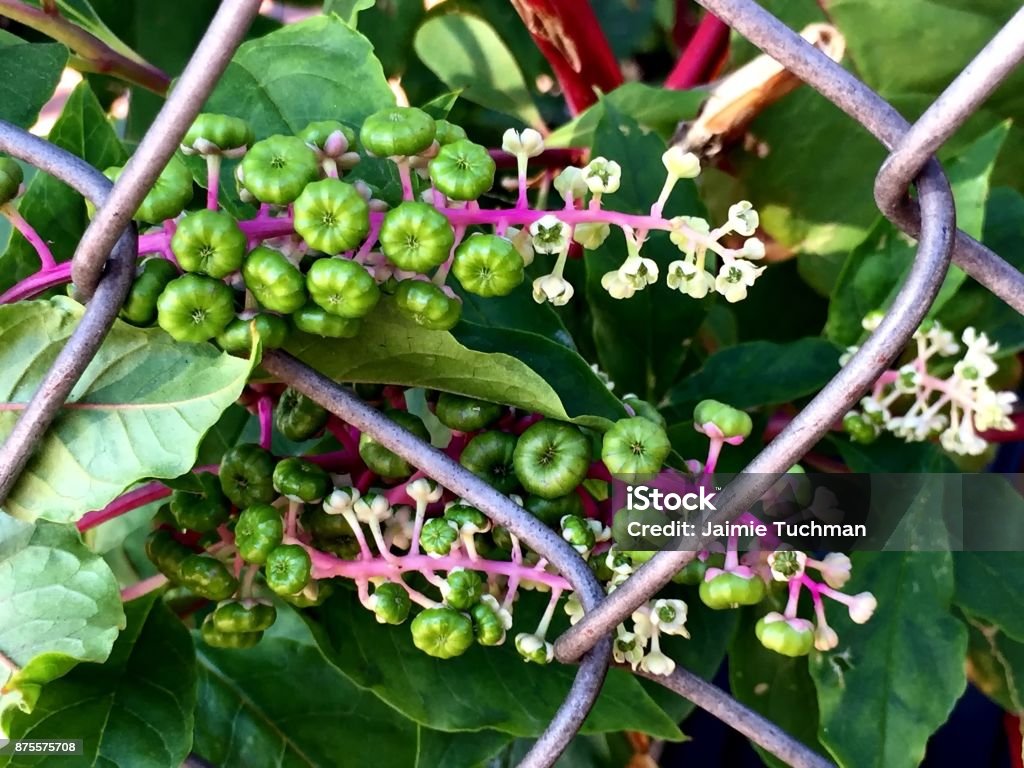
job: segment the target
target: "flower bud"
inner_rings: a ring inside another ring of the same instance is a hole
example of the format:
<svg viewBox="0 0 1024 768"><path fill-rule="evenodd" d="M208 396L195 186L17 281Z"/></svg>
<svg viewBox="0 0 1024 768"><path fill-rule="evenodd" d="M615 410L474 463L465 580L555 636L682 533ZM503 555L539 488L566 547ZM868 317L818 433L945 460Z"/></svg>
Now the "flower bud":
<svg viewBox="0 0 1024 768"><path fill-rule="evenodd" d="M849 613L851 620L858 624L865 624L872 616L877 607L877 599L869 592L862 592L852 598L848 605Z"/></svg>
<svg viewBox="0 0 1024 768"><path fill-rule="evenodd" d="M532 157L539 155L544 149L544 139L538 131L528 128L520 132L510 128L503 133L502 149L511 154Z"/></svg>
<svg viewBox="0 0 1024 768"><path fill-rule="evenodd" d="M565 201L573 200L578 201L584 198L588 190L588 186L583 176L583 170L574 166L568 166L560 172L554 181L555 188Z"/></svg>
<svg viewBox="0 0 1024 768"><path fill-rule="evenodd" d="M847 583L850 577L852 565L849 557L842 553L829 553L821 562L818 569L822 577L829 587L840 590Z"/></svg>
<svg viewBox="0 0 1024 768"><path fill-rule="evenodd" d="M686 152L678 145L673 145L662 156L662 162L668 174L679 179L689 179L696 178L701 172L700 160L694 153Z"/></svg>
<svg viewBox="0 0 1024 768"><path fill-rule="evenodd" d="M425 504L439 501L443 494L443 488L427 478L420 478L406 485L406 494L416 502Z"/></svg>
<svg viewBox="0 0 1024 768"><path fill-rule="evenodd" d="M640 664L642 670L652 675L665 676L671 675L675 668L675 662L661 651L652 651L643 658Z"/></svg>
<svg viewBox="0 0 1024 768"><path fill-rule="evenodd" d="M411 607L411 603L408 593L401 585L391 582L386 582L378 586L368 600L367 607L374 612L379 623L397 625L402 624L408 617Z"/></svg>
<svg viewBox="0 0 1024 768"><path fill-rule="evenodd" d="M574 294L574 288L565 278L552 274L536 278L533 283L533 297L536 303L548 302L555 306L562 306L568 303Z"/></svg>
<svg viewBox="0 0 1024 768"><path fill-rule="evenodd" d="M610 226L604 222L587 222L576 225L574 229L573 234L573 239L583 247L588 250L594 250L598 248L603 244L610 234Z"/></svg>
<svg viewBox="0 0 1024 768"><path fill-rule="evenodd" d="M753 235L759 224L759 216L749 201L741 201L729 207L728 218L728 222L735 232L745 237Z"/></svg>
<svg viewBox="0 0 1024 768"><path fill-rule="evenodd" d="M553 649L553 645L535 634L521 633L516 636L515 643L516 648L525 661L541 664L546 664L551 662L554 654Z"/></svg>
<svg viewBox="0 0 1024 768"><path fill-rule="evenodd" d="M752 428L752 421L749 415L742 411L715 400L708 399L700 402L694 409L694 419L695 427L702 427L710 423L719 429L725 438L739 437L745 438L750 435Z"/></svg>

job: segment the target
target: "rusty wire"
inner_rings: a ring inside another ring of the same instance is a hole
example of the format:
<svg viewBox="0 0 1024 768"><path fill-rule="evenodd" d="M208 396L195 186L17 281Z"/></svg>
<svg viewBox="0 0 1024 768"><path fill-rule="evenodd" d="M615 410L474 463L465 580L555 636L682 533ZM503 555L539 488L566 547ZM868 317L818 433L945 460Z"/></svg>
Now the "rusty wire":
<svg viewBox="0 0 1024 768"><path fill-rule="evenodd" d="M949 183L932 155L1024 57L1024 11L1019 12L912 127L880 97L751 0L699 0L706 7L869 129L892 153L879 172L874 190L880 209L899 226L920 239L914 264L885 319L853 359L720 495L718 520L729 518L749 504L782 472L801 457L855 401L905 345L936 295L951 260L1018 311L1024 311L1024 277L990 250L957 230ZM80 296L93 298L80 324L0 451L0 501L11 488L35 446L92 358L113 321L129 284L136 248L129 218L169 158L231 57L258 8L259 0L225 0L170 98L112 190L93 168L18 129L0 123L0 148L61 179L102 206L77 249L72 273ZM554 532L430 445L422 443L346 390L284 352L266 352L265 368L385 445L507 527L561 571L577 591L587 612L583 620L559 639L555 649L560 660L583 660L572 689L545 732L520 765L536 768L551 766L578 730L597 697L608 668L612 634L617 625L657 591L694 553L661 552L607 598L586 563ZM802 768L820 768L831 764L709 683L682 669L667 678L651 678L719 717L781 760ZM906 194L911 182L918 188L916 203Z"/></svg>

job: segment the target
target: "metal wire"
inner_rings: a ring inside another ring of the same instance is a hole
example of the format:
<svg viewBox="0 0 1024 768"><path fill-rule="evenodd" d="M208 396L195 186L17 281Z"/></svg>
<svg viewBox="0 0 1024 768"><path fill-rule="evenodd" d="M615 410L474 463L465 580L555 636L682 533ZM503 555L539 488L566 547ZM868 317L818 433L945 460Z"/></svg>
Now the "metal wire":
<svg viewBox="0 0 1024 768"><path fill-rule="evenodd" d="M137 240L134 227L128 227L116 241L92 300L86 308L81 320L0 448L0 505L4 501L80 377L95 355L114 321L132 283L137 252ZM33 165L67 184L95 204L102 204L111 189L111 183L93 167L79 158L11 124L0 121L0 150Z"/></svg>
<svg viewBox="0 0 1024 768"><path fill-rule="evenodd" d="M136 210L177 148L244 37L261 4L261 0L223 0L208 28L181 76L174 85L169 97L125 167L106 202L98 211L82 237L72 262L72 277L78 298L83 301L89 299L94 291L107 254L120 233L128 226Z"/></svg>

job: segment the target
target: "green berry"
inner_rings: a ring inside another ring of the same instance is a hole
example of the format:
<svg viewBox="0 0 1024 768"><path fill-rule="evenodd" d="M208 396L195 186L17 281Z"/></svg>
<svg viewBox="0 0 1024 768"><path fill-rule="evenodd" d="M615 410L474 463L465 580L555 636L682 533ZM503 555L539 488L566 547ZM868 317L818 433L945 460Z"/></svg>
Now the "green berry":
<svg viewBox="0 0 1024 768"><path fill-rule="evenodd" d="M358 318L344 318L329 312L318 305L310 303L297 310L290 316L292 323L296 329L302 332L329 338L353 338L358 334L362 321Z"/></svg>
<svg viewBox="0 0 1024 768"><path fill-rule="evenodd" d="M720 571L710 578L705 577L699 588L699 594L702 601L711 608L717 610L732 608L742 605L752 605L761 601L766 593L765 583L759 577L753 574L747 575L729 571Z"/></svg>
<svg viewBox="0 0 1024 768"><path fill-rule="evenodd" d="M415 646L432 657L447 659L462 655L474 642L474 633L472 621L465 615L450 608L431 608L423 611L412 621L411 630Z"/></svg>
<svg viewBox="0 0 1024 768"><path fill-rule="evenodd" d="M489 431L477 435L466 445L461 454L459 460L463 467L485 481L501 493L506 494L513 492L520 484L513 466L517 440L514 435L498 431Z"/></svg>
<svg viewBox="0 0 1024 768"><path fill-rule="evenodd" d="M255 444L238 444L227 450L221 460L218 477L221 489L227 498L237 507L243 509L255 504L268 504L276 497L271 477L276 462L269 452Z"/></svg>
<svg viewBox="0 0 1024 768"><path fill-rule="evenodd" d="M436 188L450 199L464 201L475 200L490 189L493 184L495 172L495 163L485 148L466 139L462 139L443 145L435 158L430 160L429 165L430 176Z"/></svg>
<svg viewBox="0 0 1024 768"><path fill-rule="evenodd" d="M809 654L814 644L814 631L813 624L805 619L795 618L787 619L777 612L771 612L758 620L755 629L756 636L763 646L784 656L793 657L805 656Z"/></svg>
<svg viewBox="0 0 1024 768"><path fill-rule="evenodd" d="M193 181L191 173L182 159L175 155L170 160L138 208L133 218L141 222L152 224L159 224L166 220L176 218L191 200L193 195ZM124 170L119 165L104 170L104 174L112 181L116 181Z"/></svg>
<svg viewBox="0 0 1024 768"><path fill-rule="evenodd" d="M227 633L242 633L261 632L271 627L276 619L276 610L273 605L266 603L233 600L221 603L212 614L214 626L218 632Z"/></svg>
<svg viewBox="0 0 1024 768"><path fill-rule="evenodd" d="M356 319L364 317L375 307L380 297L380 291L374 279L363 266L355 262L340 258L325 258L314 261L306 276L306 285L310 296L316 304L327 312L349 319Z"/></svg>
<svg viewBox="0 0 1024 768"><path fill-rule="evenodd" d="M163 258L153 257L145 260L130 289L120 313L121 318L134 325L142 327L153 325L157 318L157 305L159 297L168 284L180 274L171 262Z"/></svg>
<svg viewBox="0 0 1024 768"><path fill-rule="evenodd" d="M294 595L304 589L309 582L311 571L311 562L309 554L302 546L295 544L283 544L274 548L268 555L265 566L265 574L267 585L271 590L280 595Z"/></svg>
<svg viewBox="0 0 1024 768"><path fill-rule="evenodd" d="M182 141L183 150L207 154L210 148L223 151L236 150L250 145L254 139L253 131L247 122L239 118L220 114L202 113L198 115ZM204 143L211 146L207 148Z"/></svg>
<svg viewBox="0 0 1024 768"><path fill-rule="evenodd" d="M264 503L249 506L241 512L235 527L235 542L241 557L248 562L263 565L271 552L281 544L284 533L284 526L281 513L274 507Z"/></svg>
<svg viewBox="0 0 1024 768"><path fill-rule="evenodd" d="M639 476L649 477L661 470L664 462L671 450L671 445L664 429L646 418L637 416L619 420L603 435L601 454L603 462L612 475Z"/></svg>
<svg viewBox="0 0 1024 768"><path fill-rule="evenodd" d="M436 131L435 136L435 140L442 146L467 138L466 131L460 126L454 124L446 120L435 120Z"/></svg>
<svg viewBox="0 0 1024 768"><path fill-rule="evenodd" d="M209 473L194 475L202 489L201 493L176 489L170 497L170 510L178 528L204 533L212 532L228 520L230 511L227 499L222 490L218 477Z"/></svg>
<svg viewBox="0 0 1024 768"><path fill-rule="evenodd" d="M213 615L206 616L201 628L201 635L204 642L211 647L227 649L245 649L253 647L262 639L263 632L221 632L215 627Z"/></svg>
<svg viewBox="0 0 1024 768"><path fill-rule="evenodd" d="M293 202L308 184L316 180L319 174L319 162L315 152L299 137L276 135L255 143L246 154L240 166L246 189L260 202L278 205L286 205Z"/></svg>
<svg viewBox="0 0 1024 768"><path fill-rule="evenodd" d="M452 270L465 290L484 297L506 296L524 281L524 261L511 241L506 238L487 234L474 234L459 245L455 250Z"/></svg>
<svg viewBox="0 0 1024 768"><path fill-rule="evenodd" d="M296 457L290 457L279 461L273 472L273 484L276 490L291 500L311 503L319 501L330 492L332 485L329 475L321 467L306 460Z"/></svg>
<svg viewBox="0 0 1024 768"><path fill-rule="evenodd" d="M498 419L504 411L503 406L496 404L442 391L438 399L435 411L437 418L446 426L454 430L464 432L471 432L479 430L489 425Z"/></svg>
<svg viewBox="0 0 1024 768"><path fill-rule="evenodd" d="M287 439L298 442L310 439L322 431L329 418L328 411L311 399L291 388L286 388L282 394L274 411L274 426Z"/></svg>
<svg viewBox="0 0 1024 768"><path fill-rule="evenodd" d="M344 140L339 152L331 154L341 154L352 149L355 144L356 136L355 131L348 126L333 120L314 121L298 133L299 138L308 145L314 146L321 151L325 151L330 140L340 134Z"/></svg>
<svg viewBox="0 0 1024 768"><path fill-rule="evenodd" d="M432 206L422 202L406 201L385 214L379 236L381 248L390 261L402 270L424 273L444 263L449 256L454 242L454 232L448 219Z"/></svg>
<svg viewBox="0 0 1024 768"><path fill-rule="evenodd" d="M357 248L367 236L370 224L368 203L353 186L334 178L328 178L307 185L294 203L294 229L312 249L331 255Z"/></svg>
<svg viewBox="0 0 1024 768"><path fill-rule="evenodd" d="M506 634L506 630L500 618L490 606L483 602L479 602L470 609L476 639L479 644L485 646L496 646L503 644Z"/></svg>
<svg viewBox="0 0 1024 768"><path fill-rule="evenodd" d="M145 543L145 549L147 556L160 572L166 576L172 581L179 581L181 563L194 552L176 540L169 530L163 529L156 529L149 534Z"/></svg>
<svg viewBox="0 0 1024 768"><path fill-rule="evenodd" d="M306 281L300 270L282 253L264 246L259 246L251 251L243 263L242 274L247 288L264 308L279 313L288 314L301 308L307 302Z"/></svg>
<svg viewBox="0 0 1024 768"><path fill-rule="evenodd" d="M430 147L435 137L436 128L434 120L426 113L419 109L411 107L389 107L370 115L364 122L360 132L360 141L367 150L378 157L417 155Z"/></svg>
<svg viewBox="0 0 1024 768"><path fill-rule="evenodd" d="M549 499L533 494L528 495L524 502L524 507L536 517L552 527L557 527L562 519L568 515L583 517L584 512L580 496L575 491L566 495Z"/></svg>
<svg viewBox="0 0 1024 768"><path fill-rule="evenodd" d="M455 522L442 518L435 518L425 522L420 535L420 544L426 554L438 557L448 556L452 547L459 538L458 526Z"/></svg>
<svg viewBox="0 0 1024 768"><path fill-rule="evenodd" d="M171 281L166 285L157 302L159 326L176 340L186 342L202 342L217 336L234 317L234 292L225 284L212 278L192 274L188 274Z"/></svg>
<svg viewBox="0 0 1024 768"><path fill-rule="evenodd" d="M226 600L234 594L238 587L238 583L225 564L213 557L207 555L193 554L185 558L182 562L179 569L179 575L182 585L198 595L207 599L217 601Z"/></svg>
<svg viewBox="0 0 1024 768"><path fill-rule="evenodd" d="M532 425L518 438L513 457L515 473L523 487L529 492L548 499L564 496L572 492L585 478L589 468L591 452L590 443L579 429L567 424L545 419Z"/></svg>
<svg viewBox="0 0 1024 768"><path fill-rule="evenodd" d="M0 157L0 204L5 204L10 202L16 198L20 190L20 187L24 180L23 170L19 164L11 158L7 157Z"/></svg>
<svg viewBox="0 0 1024 768"><path fill-rule="evenodd" d="M413 472L413 468L407 461L379 443L374 437L367 432L360 434L359 455L371 471L384 478L397 478L407 476ZM430 443L430 434L423 422L418 416L402 410L392 409L384 413L400 427L409 432L423 442Z"/></svg>
<svg viewBox="0 0 1024 768"><path fill-rule="evenodd" d="M475 571L461 569L450 571L442 589L447 604L451 607L461 611L469 609L480 600L483 593L484 583L479 573Z"/></svg>
<svg viewBox="0 0 1024 768"><path fill-rule="evenodd" d="M431 330L448 330L456 325L461 315L461 301L448 295L443 290L432 282L421 280L404 280L399 283L395 293L395 304L402 313L408 316L417 324Z"/></svg>
<svg viewBox="0 0 1024 768"><path fill-rule="evenodd" d="M407 619L411 608L411 602L407 590L400 585L392 582L386 582L376 587L371 598L375 615L378 622L383 624L400 625Z"/></svg>
<svg viewBox="0 0 1024 768"><path fill-rule="evenodd" d="M223 278L239 269L245 256L247 242L244 234L233 217L224 211L202 210L187 215L179 222L171 239L170 247L182 269L188 272L196 272L218 278Z"/></svg>
<svg viewBox="0 0 1024 768"><path fill-rule="evenodd" d="M289 326L285 319L277 315L266 313L259 313L249 318L236 317L216 338L217 344L226 351L247 356L251 351L254 340L253 336L254 330L264 349L276 349L285 345L289 332Z"/></svg>
<svg viewBox="0 0 1024 768"><path fill-rule="evenodd" d="M752 421L749 415L740 410L715 400L708 399L700 402L694 409L694 422L697 426L712 423L722 432L725 438L740 437L745 438L750 435L752 428Z"/></svg>

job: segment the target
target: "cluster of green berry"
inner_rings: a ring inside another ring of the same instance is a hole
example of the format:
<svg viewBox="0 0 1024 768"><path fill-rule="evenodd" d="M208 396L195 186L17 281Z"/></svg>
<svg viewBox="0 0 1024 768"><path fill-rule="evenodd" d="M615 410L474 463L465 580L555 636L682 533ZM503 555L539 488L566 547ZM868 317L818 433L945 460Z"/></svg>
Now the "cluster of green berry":
<svg viewBox="0 0 1024 768"><path fill-rule="evenodd" d="M249 349L253 327L266 347L281 347L292 329L333 338L353 337L384 292L393 295L395 305L425 328L450 329L461 315L461 302L445 283L450 270L465 290L486 297L506 295L524 280L524 244L496 234L475 233L466 238L433 203L469 207L494 184L495 164L485 148L468 140L461 128L415 108L393 107L368 116L358 132L337 121L314 122L294 136L276 135L256 142L246 121L224 115L200 114L185 138L181 151L207 159L209 192L207 209L185 212L193 196L193 176L183 158L173 157L135 214L137 222L161 226L171 235L163 255L143 261L121 317L137 326L157 323L177 340L195 342L212 339L232 353ZM398 168L406 195L391 208L364 182L339 179L366 155L392 160ZM235 172L240 199L261 205L259 217L240 221L217 205L217 188L222 159L240 159ZM428 203L415 198L423 191L438 198ZM104 171L114 181L122 170L115 166Z"/></svg>

